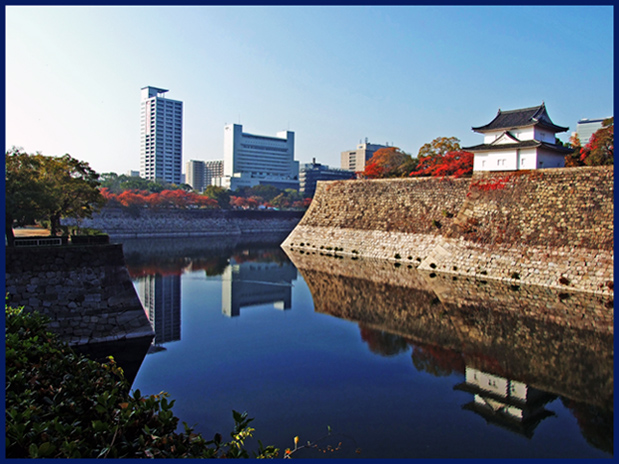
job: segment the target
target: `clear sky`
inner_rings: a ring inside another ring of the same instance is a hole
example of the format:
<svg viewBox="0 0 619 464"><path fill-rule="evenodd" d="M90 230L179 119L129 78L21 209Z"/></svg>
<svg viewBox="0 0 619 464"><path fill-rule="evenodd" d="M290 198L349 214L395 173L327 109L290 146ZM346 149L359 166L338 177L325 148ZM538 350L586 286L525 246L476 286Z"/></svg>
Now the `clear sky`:
<svg viewBox="0 0 619 464"><path fill-rule="evenodd" d="M280 130L295 131L295 158L302 163L312 160L340 168L340 152L352 149L366 137L372 143L395 145L415 157L421 145L441 136L460 138L462 146L481 144L483 137L470 128L490 122L499 109L508 110L545 104L554 123L571 129L559 137L566 142L581 118L600 118L613 116L613 6L550 6L454 7L393 6L183 7L10 7L6 7L6 146L56 156L67 153L90 164L96 171L124 173L139 169L140 89L148 85L168 89L167 98L184 101L183 168L186 160L222 160L224 124L242 123L244 132L273 136Z"/></svg>

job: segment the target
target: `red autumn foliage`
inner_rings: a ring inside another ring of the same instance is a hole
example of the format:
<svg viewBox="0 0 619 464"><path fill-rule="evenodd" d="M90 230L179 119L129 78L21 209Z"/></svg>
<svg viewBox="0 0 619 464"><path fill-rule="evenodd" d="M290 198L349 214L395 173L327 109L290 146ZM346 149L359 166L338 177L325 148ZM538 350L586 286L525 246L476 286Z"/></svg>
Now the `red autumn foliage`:
<svg viewBox="0 0 619 464"><path fill-rule="evenodd" d="M363 178L373 179L378 178L388 178L405 176L412 168L413 161L410 155L406 154L396 147L386 147L376 151L368 161L362 175Z"/></svg>
<svg viewBox="0 0 619 464"><path fill-rule="evenodd" d="M603 127L598 130L590 137L589 141L580 151L580 161L586 165L590 166L605 165L614 165L614 118L609 118L603 122Z"/></svg>
<svg viewBox="0 0 619 464"><path fill-rule="evenodd" d="M472 174L473 168L473 153L465 151L451 151L442 155L438 154L425 157L420 160L416 171L411 172L410 176L423 176L442 177L451 176L456 178Z"/></svg>
<svg viewBox="0 0 619 464"><path fill-rule="evenodd" d="M491 179L488 180L482 179L472 182L470 185L471 188L475 187L479 190L485 191L498 190L504 189L508 182L510 178L509 174L508 176Z"/></svg>
<svg viewBox="0 0 619 464"><path fill-rule="evenodd" d="M164 190L159 193L150 193L142 191L127 190L119 194L113 194L106 188L101 188L101 195L108 201L108 205L113 206L117 206L130 207L135 206L140 207L147 206L153 208L161 207L168 208L186 208L190 207L207 208L218 208L217 201L202 195L192 192L186 192L182 190Z"/></svg>

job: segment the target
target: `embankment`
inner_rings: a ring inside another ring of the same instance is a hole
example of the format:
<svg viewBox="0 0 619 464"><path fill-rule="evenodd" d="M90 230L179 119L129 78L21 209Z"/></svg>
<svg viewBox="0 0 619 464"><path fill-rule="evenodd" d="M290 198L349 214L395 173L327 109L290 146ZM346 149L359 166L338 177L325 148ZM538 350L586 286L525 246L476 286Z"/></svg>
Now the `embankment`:
<svg viewBox="0 0 619 464"><path fill-rule="evenodd" d="M267 210L263 211L239 210L162 209L152 208L112 208L106 207L89 219L80 219L79 227L98 229L110 235L111 239L130 238L215 236L219 235L234 236L270 233L288 233L293 230L303 215L303 211L279 211ZM75 226L71 219L63 220L64 225Z"/></svg>
<svg viewBox="0 0 619 464"><path fill-rule="evenodd" d="M612 166L476 174L472 179L401 179L319 182L314 200L304 217L283 243L283 247L311 252L353 255L399 261L429 272L450 274L590 292L613 294L614 171Z"/></svg>
<svg viewBox="0 0 619 464"><path fill-rule="evenodd" d="M48 316L51 320L49 327L71 346L79 346L131 340L143 340L147 347L154 336L151 326L134 288L125 264L121 245L74 246L6 248L6 291L9 295L9 304L14 307L24 306L26 311L37 311Z"/></svg>

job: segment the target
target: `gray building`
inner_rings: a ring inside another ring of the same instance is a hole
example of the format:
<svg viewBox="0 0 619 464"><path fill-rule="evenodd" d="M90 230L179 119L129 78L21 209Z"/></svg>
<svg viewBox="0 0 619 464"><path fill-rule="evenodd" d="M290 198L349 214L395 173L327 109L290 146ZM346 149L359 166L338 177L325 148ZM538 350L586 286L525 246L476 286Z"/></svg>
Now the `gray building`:
<svg viewBox="0 0 619 464"><path fill-rule="evenodd" d="M582 146L586 145L593 134L602 127L602 123L607 118L601 119L585 119L578 120L576 131Z"/></svg>
<svg viewBox="0 0 619 464"><path fill-rule="evenodd" d="M186 163L185 176L186 177L185 182L189 185L195 190L199 192L203 191L206 185L205 180L205 162L198 160L191 160Z"/></svg>
<svg viewBox="0 0 619 464"><path fill-rule="evenodd" d="M216 160L214 161L205 161L205 187L213 184L213 178L219 178L223 177L224 173L224 160Z"/></svg>
<svg viewBox="0 0 619 464"><path fill-rule="evenodd" d="M366 137L365 143L360 143L355 150L345 151L341 152L341 168L349 171L358 172L364 171L367 162L373 155L376 151L382 148L387 148L387 145L372 144L368 142Z"/></svg>
<svg viewBox="0 0 619 464"><path fill-rule="evenodd" d="M355 178L355 173L350 170L331 168L328 166L318 163L313 159L312 163L301 164L299 175L300 193L304 194L305 197L313 197L315 193L317 181L336 180L343 180Z"/></svg>

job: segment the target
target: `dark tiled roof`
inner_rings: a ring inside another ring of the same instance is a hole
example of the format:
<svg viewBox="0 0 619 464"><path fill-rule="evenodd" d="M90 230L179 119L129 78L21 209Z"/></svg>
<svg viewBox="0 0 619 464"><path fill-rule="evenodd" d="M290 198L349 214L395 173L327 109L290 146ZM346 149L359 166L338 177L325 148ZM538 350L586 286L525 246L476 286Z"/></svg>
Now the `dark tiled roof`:
<svg viewBox="0 0 619 464"><path fill-rule="evenodd" d="M472 130L478 132L483 132L503 129L507 130L534 125L541 125L555 132L565 132L570 128L555 125L549 117L544 102L542 105L535 107L506 111L499 110L495 118L489 123L483 126L473 127Z"/></svg>
<svg viewBox="0 0 619 464"><path fill-rule="evenodd" d="M462 147L462 150L473 152L501 150L519 149L541 147L557 152L568 154L574 150L559 145L533 140L528 140L523 142L504 144L481 144L469 147Z"/></svg>

